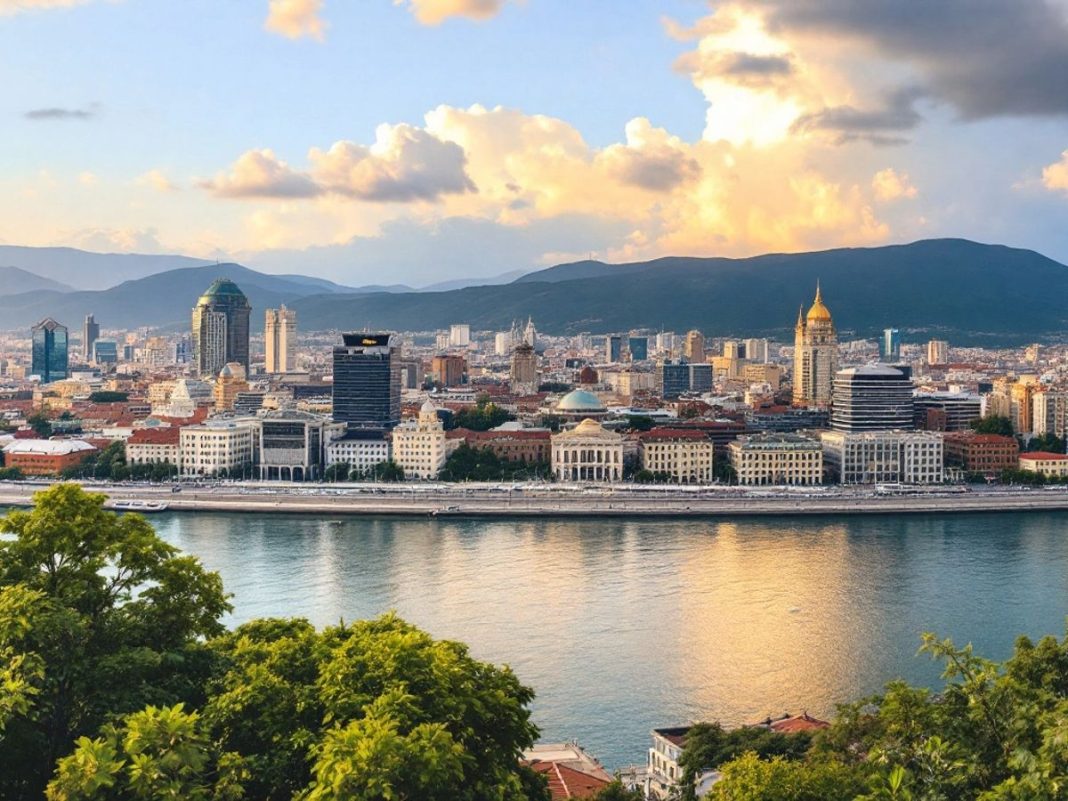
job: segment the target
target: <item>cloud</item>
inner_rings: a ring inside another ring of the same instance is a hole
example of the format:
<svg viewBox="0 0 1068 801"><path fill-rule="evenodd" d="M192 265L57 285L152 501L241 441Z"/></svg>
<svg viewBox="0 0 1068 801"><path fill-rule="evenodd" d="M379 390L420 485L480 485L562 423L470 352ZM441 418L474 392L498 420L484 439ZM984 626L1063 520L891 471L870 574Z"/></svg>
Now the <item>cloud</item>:
<svg viewBox="0 0 1068 801"><path fill-rule="evenodd" d="M210 191L220 197L231 198L308 198L320 194L320 189L310 177L292 169L269 149L249 150L237 159L228 173L221 173L211 180L199 182L199 186Z"/></svg>
<svg viewBox="0 0 1068 801"><path fill-rule="evenodd" d="M98 176L90 171L84 171L78 175L78 182L84 186L94 186L98 181Z"/></svg>
<svg viewBox="0 0 1068 801"><path fill-rule="evenodd" d="M151 188L158 192L163 193L177 191L181 188L175 183L160 169L152 169L142 174L135 179L134 183L139 186Z"/></svg>
<svg viewBox="0 0 1068 801"><path fill-rule="evenodd" d="M635 118L628 123L625 130L627 143L609 146L598 156L611 174L624 183L654 192L668 191L698 176L701 171L700 164L687 150L683 142L677 137L670 136L665 130L654 128L646 118Z"/></svg>
<svg viewBox="0 0 1068 801"><path fill-rule="evenodd" d="M0 16L8 16L30 11L66 8L84 4L91 0L0 0Z"/></svg>
<svg viewBox="0 0 1068 801"><path fill-rule="evenodd" d="M99 105L95 103L83 108L47 107L29 110L22 115L28 120L88 120L94 118L99 113Z"/></svg>
<svg viewBox="0 0 1068 801"><path fill-rule="evenodd" d="M1068 193L1068 149L1061 154L1061 158L1059 161L1049 165L1044 168L1042 174L1042 183L1048 190Z"/></svg>
<svg viewBox="0 0 1068 801"><path fill-rule="evenodd" d="M466 157L463 148L455 143L442 140L425 130L406 124L393 125L383 124L376 129L376 142L368 147L348 141L335 142L327 151L312 149L309 155L315 180L324 191L376 202L403 202L419 200L429 201L446 194L473 192L477 189L465 171Z"/></svg>
<svg viewBox="0 0 1068 801"><path fill-rule="evenodd" d="M62 238L63 243L78 248L101 253L117 252L130 253L158 253L164 250L159 240L157 229L151 227L142 229L130 228L88 228L70 233Z"/></svg>
<svg viewBox="0 0 1068 801"><path fill-rule="evenodd" d="M269 0L268 16L264 24L266 30L291 39L307 37L320 41L325 41L325 31L327 26L321 15L324 0Z"/></svg>
<svg viewBox="0 0 1068 801"><path fill-rule="evenodd" d="M887 202L903 198L912 199L918 195L917 189L913 186L907 173L899 173L890 167L876 173L872 180L872 188L875 198L880 201Z"/></svg>
<svg viewBox="0 0 1068 801"><path fill-rule="evenodd" d="M914 105L920 93L916 88L893 90L887 94L881 106L859 109L851 105L828 107L800 116L793 125L793 130L800 132L820 131L830 133L836 143L841 144L852 141L864 140L877 145L905 144L909 140L899 134L914 129L923 119L915 109Z"/></svg>
<svg viewBox="0 0 1068 801"><path fill-rule="evenodd" d="M506 0L394 0L395 5L406 7L420 23L428 25L437 25L451 17L463 17L476 20L487 20L499 13Z"/></svg>

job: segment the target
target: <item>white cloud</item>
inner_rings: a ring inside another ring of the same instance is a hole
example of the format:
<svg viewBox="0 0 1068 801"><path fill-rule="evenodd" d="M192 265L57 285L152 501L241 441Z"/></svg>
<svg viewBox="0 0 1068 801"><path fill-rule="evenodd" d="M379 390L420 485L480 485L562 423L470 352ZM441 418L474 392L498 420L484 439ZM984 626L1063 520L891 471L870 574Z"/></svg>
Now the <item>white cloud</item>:
<svg viewBox="0 0 1068 801"><path fill-rule="evenodd" d="M176 191L181 188L175 183L160 169L152 169L142 174L135 179L134 183L138 186L151 188L160 193L166 193Z"/></svg>
<svg viewBox="0 0 1068 801"><path fill-rule="evenodd" d="M14 15L19 13L37 10L43 10L72 7L90 2L90 0L0 0L0 16Z"/></svg>
<svg viewBox="0 0 1068 801"><path fill-rule="evenodd" d="M163 251L158 235L157 229L151 227L142 229L128 228L89 228L70 233L61 239L60 243L96 252L158 253Z"/></svg>
<svg viewBox="0 0 1068 801"><path fill-rule="evenodd" d="M1059 161L1049 165L1044 168L1042 174L1042 183L1048 190L1055 191L1060 191L1068 193L1068 149L1061 154L1061 158Z"/></svg>
<svg viewBox="0 0 1068 801"><path fill-rule="evenodd" d="M308 37L321 42L325 39L326 24L321 15L324 0L269 0L268 16L264 24L265 30L293 39Z"/></svg>
<svg viewBox="0 0 1068 801"><path fill-rule="evenodd" d="M478 20L488 19L496 15L503 8L504 0L394 0L395 5L407 7L420 23L431 25L436 25L451 17L462 17Z"/></svg>
<svg viewBox="0 0 1068 801"><path fill-rule="evenodd" d="M918 196L918 190L913 186L907 173L899 173L890 167L876 172L872 180L872 188L875 198L880 201L887 202L902 199L912 199Z"/></svg>
<svg viewBox="0 0 1068 801"><path fill-rule="evenodd" d="M269 149L249 150L237 159L228 173L220 173L214 179L200 182L200 186L221 197L232 198L303 198L312 197L320 193L319 188L309 176L292 169Z"/></svg>

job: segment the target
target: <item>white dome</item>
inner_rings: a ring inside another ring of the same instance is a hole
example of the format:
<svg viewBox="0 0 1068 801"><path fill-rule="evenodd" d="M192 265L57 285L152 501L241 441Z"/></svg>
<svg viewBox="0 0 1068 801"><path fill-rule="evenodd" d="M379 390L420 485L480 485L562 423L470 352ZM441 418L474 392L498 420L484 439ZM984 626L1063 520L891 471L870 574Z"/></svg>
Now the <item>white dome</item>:
<svg viewBox="0 0 1068 801"><path fill-rule="evenodd" d="M563 397L556 405L556 409L560 411L573 413L584 412L603 412L605 408L598 397L593 393L583 390L574 390Z"/></svg>

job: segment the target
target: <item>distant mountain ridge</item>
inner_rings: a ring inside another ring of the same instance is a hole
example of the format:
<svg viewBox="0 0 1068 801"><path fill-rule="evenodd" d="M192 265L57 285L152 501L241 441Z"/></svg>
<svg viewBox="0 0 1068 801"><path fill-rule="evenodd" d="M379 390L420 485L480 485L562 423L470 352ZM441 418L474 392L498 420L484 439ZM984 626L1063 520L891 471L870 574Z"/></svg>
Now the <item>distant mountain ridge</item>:
<svg viewBox="0 0 1068 801"><path fill-rule="evenodd" d="M105 289L124 281L136 279L178 268L200 266L215 263L208 260L178 255L155 255L116 253L96 253L68 247L32 247L0 245L0 264L10 265L79 290Z"/></svg>
<svg viewBox="0 0 1068 801"><path fill-rule="evenodd" d="M59 292L67 292L74 291L72 287L57 281L37 275L21 268L12 266L0 266L0 296L25 292L44 290Z"/></svg>

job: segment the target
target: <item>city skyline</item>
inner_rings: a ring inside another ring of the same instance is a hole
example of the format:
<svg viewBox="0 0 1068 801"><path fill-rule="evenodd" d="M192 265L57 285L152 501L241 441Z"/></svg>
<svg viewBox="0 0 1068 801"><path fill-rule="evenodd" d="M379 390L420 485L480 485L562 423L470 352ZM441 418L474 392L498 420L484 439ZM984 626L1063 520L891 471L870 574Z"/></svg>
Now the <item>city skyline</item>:
<svg viewBox="0 0 1068 801"><path fill-rule="evenodd" d="M354 4L314 0L259 0L228 9L200 0L186 3L161 26L158 2L3 0L0 28L13 42L0 66L10 91L0 106L10 123L0 134L5 170L0 242L29 245L69 245L107 251L173 252L238 260L272 272L305 271L350 283L371 283L385 270L397 280L420 284L453 277L482 277L592 255L610 261L677 255L738 255L908 241L928 236L962 236L1028 247L1068 261L1068 234L1061 223L1068 201L1068 105L1058 84L1068 57L1067 9L1059 0L996 4L934 3L903 15L887 0L858 15L836 2L635 2L622 11L611 2L419 0Z"/></svg>

